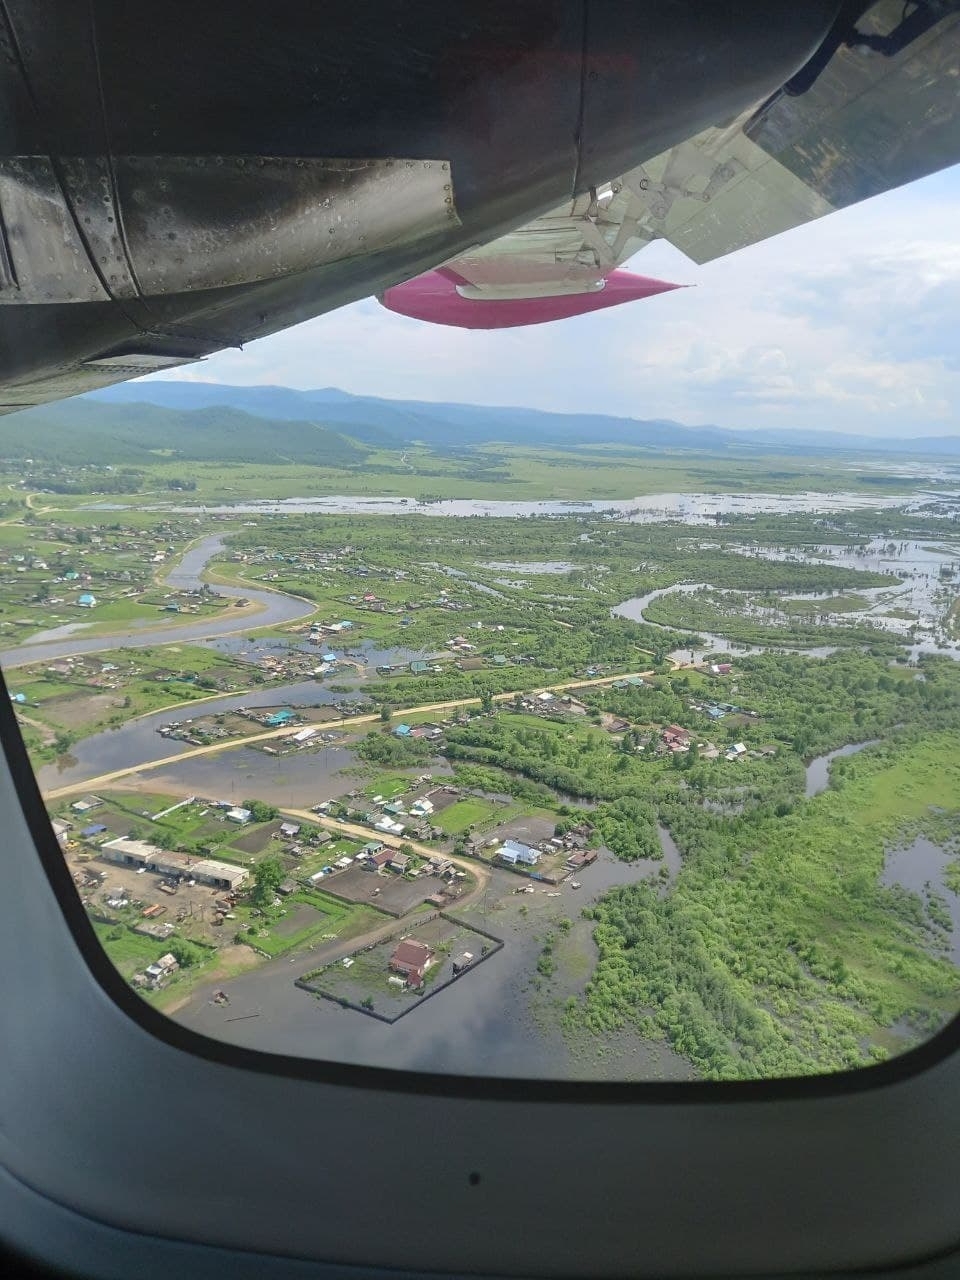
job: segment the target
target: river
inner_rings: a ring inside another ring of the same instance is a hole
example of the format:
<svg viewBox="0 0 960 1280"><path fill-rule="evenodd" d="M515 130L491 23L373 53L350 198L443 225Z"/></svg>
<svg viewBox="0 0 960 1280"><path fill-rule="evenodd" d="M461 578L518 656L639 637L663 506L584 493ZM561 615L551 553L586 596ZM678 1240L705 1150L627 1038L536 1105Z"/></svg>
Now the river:
<svg viewBox="0 0 960 1280"><path fill-rule="evenodd" d="M255 616L236 616L227 611L222 617L185 624L155 624L151 619L109 635L83 636L82 629L93 624L75 623L40 634L24 644L0 652L4 669L40 661L49 661L76 654L123 648L142 648L160 644L190 643L247 631L252 629L289 623L313 613L313 607L306 601L274 590L217 586L217 591L224 597L249 600L261 606ZM195 589L201 584L201 576L210 560L225 549L222 535L209 535L190 548L168 575L166 581L172 588Z"/></svg>
<svg viewBox="0 0 960 1280"><path fill-rule="evenodd" d="M820 793L829 786L830 776L830 765L834 759L855 754L872 745L877 745L877 738L859 743L846 745L811 760L805 771L805 797L810 798Z"/></svg>

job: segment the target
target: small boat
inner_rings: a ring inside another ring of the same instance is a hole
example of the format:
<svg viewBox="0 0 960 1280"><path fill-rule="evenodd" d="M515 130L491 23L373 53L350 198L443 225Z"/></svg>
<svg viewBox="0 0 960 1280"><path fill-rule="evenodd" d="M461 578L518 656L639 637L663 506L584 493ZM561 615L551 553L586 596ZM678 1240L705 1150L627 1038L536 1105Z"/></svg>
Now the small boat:
<svg viewBox="0 0 960 1280"><path fill-rule="evenodd" d="M581 882L572 879L569 883L571 888L575 889L579 889L581 886Z"/></svg>

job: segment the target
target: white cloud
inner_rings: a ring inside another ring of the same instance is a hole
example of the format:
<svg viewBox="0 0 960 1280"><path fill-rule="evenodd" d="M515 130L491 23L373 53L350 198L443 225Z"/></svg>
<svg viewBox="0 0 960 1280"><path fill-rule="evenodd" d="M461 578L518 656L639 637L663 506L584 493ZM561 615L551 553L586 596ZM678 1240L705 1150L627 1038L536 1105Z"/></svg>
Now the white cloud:
<svg viewBox="0 0 960 1280"><path fill-rule="evenodd" d="M244 352L228 351L179 376L243 384L275 383L304 388L335 385L354 392L401 398L515 405L716 423L732 427L808 427L886 434L943 433L960 427L960 171L956 168L699 268L663 242L650 246L629 264L637 271L697 286L630 305L552 325L496 332L460 331L394 316L370 299L251 345Z"/></svg>

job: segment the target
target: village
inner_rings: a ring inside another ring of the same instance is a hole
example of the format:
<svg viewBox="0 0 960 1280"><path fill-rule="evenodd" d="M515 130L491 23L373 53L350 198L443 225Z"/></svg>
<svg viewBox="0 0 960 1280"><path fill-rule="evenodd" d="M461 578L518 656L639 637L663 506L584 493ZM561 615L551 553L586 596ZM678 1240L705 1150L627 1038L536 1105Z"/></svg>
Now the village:
<svg viewBox="0 0 960 1280"><path fill-rule="evenodd" d="M449 914L474 897L484 877L496 868L500 894L575 893L598 858L610 858L601 827L583 809L576 820L563 819L564 807L523 803L445 778L403 769L374 774L363 790L346 785L339 796L304 809L280 807L267 801L145 795L141 786L131 792L88 792L51 806L54 831L88 911L108 947L124 957L120 968L136 988L161 1001L213 970L224 947L243 948L264 959L321 952L334 958L311 970L307 988L316 993L391 1022L431 992L442 989L504 943L494 935L470 942L463 919ZM493 707L468 707L437 720L409 714L410 723L390 717L366 737L443 757L448 736L485 724L511 723L556 727L596 724L615 749L645 756L734 761L773 754L735 741L721 752L709 739L676 722L641 731L630 719L597 709L592 688L581 693L541 690ZM348 725L324 730L305 708L266 708L162 724L160 734L187 743L209 743L239 735L254 726L290 731L264 746L281 755L357 740ZM729 701L689 699L688 711L712 724L730 717L744 723L755 714ZM610 692L636 696L655 691L642 677L610 680ZM729 683L733 667L725 664L709 677ZM426 937L424 927L439 920L440 933ZM395 1003L403 992L415 993L418 1001ZM357 950L349 945L354 935L365 939ZM379 997L393 992L386 1012Z"/></svg>

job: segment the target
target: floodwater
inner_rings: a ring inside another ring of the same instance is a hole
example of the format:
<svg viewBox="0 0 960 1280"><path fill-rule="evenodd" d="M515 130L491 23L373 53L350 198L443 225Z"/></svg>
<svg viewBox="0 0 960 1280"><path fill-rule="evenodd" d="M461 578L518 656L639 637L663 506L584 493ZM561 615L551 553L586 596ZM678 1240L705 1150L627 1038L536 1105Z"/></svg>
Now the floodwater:
<svg viewBox="0 0 960 1280"><path fill-rule="evenodd" d="M76 654L122 648L140 648L160 644L196 642L233 632L288 623L312 613L313 605L277 591L218 586L216 590L225 597L246 599L261 605L258 613L240 618L227 613L220 617L181 625L155 625L148 623L106 636L84 637L77 634L77 629L87 624L68 624L68 627L40 633L27 643L4 651L0 655L4 667L51 660ZM223 550L223 538L212 534L188 551L166 579L168 584L179 589L195 589L200 581L199 575L211 558Z"/></svg>
<svg viewBox="0 0 960 1280"><path fill-rule="evenodd" d="M787 495L764 493L749 494L659 493L617 500L529 500L521 501L466 499L452 499L429 503L394 497L367 498L343 495L240 502L231 505L191 506L160 504L145 509L195 515L249 515L316 514L475 516L512 518L537 516L607 514L643 524L673 519L688 524L714 524L717 514L745 515L765 513L822 513L861 509L885 509L919 501L915 493L896 495L805 492ZM112 511L129 509L129 504L99 503L86 505L82 510ZM955 495L924 495L923 502L942 501Z"/></svg>
<svg viewBox="0 0 960 1280"><path fill-rule="evenodd" d="M766 653L768 648L781 652L792 652L814 657L826 657L837 651L835 646L819 646L802 649L789 647L779 644L769 646L737 644L722 636L696 629L695 633L703 642L703 655L710 653L721 653L737 656ZM639 622L663 631L676 630L651 621L644 616L644 610L659 597L675 593L688 594L710 588L708 584L680 584L651 591L644 595L627 599L611 609L611 615ZM688 655L688 651L675 651L671 656L681 658Z"/></svg>
<svg viewBox="0 0 960 1280"><path fill-rule="evenodd" d="M583 567L564 561L534 561L528 562L506 561L487 561L479 563L480 567L499 572L517 572L535 576L540 575L553 575L566 573Z"/></svg>
<svg viewBox="0 0 960 1280"><path fill-rule="evenodd" d="M186 1026L219 1039L257 1049L346 1063L481 1076L544 1078L692 1078L691 1066L662 1044L622 1035L614 1045L595 1042L605 1053L576 1051L564 1038L533 980L543 932L555 914L576 918L580 910L614 885L639 881L649 873L645 867L620 863L607 854L579 874L580 891L564 885L558 898L548 900L542 886L535 895L513 895L519 878L495 867L486 897L462 915L505 940L505 947L466 976L391 1026L318 998L294 986L295 978L310 968L309 952L267 964L224 983L231 1002L223 1007L210 1003L212 988L199 990L174 1017ZM596 953L587 933L588 964L578 984L582 990Z"/></svg>
<svg viewBox="0 0 960 1280"><path fill-rule="evenodd" d="M878 739L874 739L855 744L849 744L813 759L805 768L805 796L809 798L821 793L829 786L830 774L830 765L834 759L855 754L872 745L876 745Z"/></svg>
<svg viewBox="0 0 960 1280"><path fill-rule="evenodd" d="M960 897L947 885L944 874L948 865L955 860L955 855L923 837L918 837L910 845L888 851L881 881L885 886L895 885L913 892L925 899L930 889L942 899L953 925L949 938L948 954L955 964L960 964Z"/></svg>
<svg viewBox="0 0 960 1280"><path fill-rule="evenodd" d="M203 720L244 707L310 707L333 705L350 695L333 695L316 681L304 681L288 685L269 687L253 692L227 695L152 713L130 721L115 729L108 729L85 738L72 747L70 756L44 766L37 775L42 788L52 788L82 781L126 766L134 762L143 763L165 758L190 749L190 744L161 736L158 731L161 726L176 720ZM251 720L249 734L264 731L262 726ZM339 729L339 721L331 720L326 728ZM253 752L262 760L270 759L259 752ZM344 726L349 729L350 722L347 718Z"/></svg>
<svg viewBox="0 0 960 1280"><path fill-rule="evenodd" d="M960 659L960 642L947 635L941 620L955 597L960 575L960 546L905 540L875 539L859 547L830 545L787 547L754 544L725 546L727 551L753 558L811 564L832 565L890 575L890 585L863 588L852 584L846 592L866 598L864 609L832 614L829 607L830 593L794 591L770 593L785 598L823 602L823 614L841 624L870 626L900 641L914 660L920 653L940 653ZM688 594L706 590L722 593L724 589L705 583L685 583L662 588L626 600L612 609L611 614L669 630L645 617L645 610L658 598L671 594ZM773 650L823 658L836 651L836 646L797 647L780 644L767 646L737 644L720 635L697 630L709 652L745 655ZM911 615L905 618L890 615L899 610Z"/></svg>

